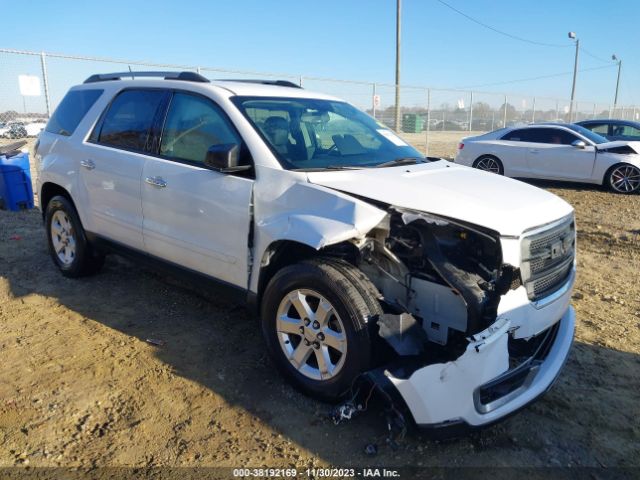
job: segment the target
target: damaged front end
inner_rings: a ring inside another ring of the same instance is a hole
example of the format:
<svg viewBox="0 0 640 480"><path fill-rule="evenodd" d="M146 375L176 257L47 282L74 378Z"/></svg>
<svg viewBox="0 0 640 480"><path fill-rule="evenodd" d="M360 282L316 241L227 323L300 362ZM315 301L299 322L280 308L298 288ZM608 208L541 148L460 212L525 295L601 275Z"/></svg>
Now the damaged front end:
<svg viewBox="0 0 640 480"><path fill-rule="evenodd" d="M511 334L518 326L506 315L497 313L501 298L510 291L522 287L520 269L504 262L499 233L487 229L431 214L390 207L386 218L365 237L353 242L359 250L357 265L381 292L386 313L370 323L378 339L376 365L366 375L371 383L399 393L416 423L426 426L461 424L479 426L491 423L532 401L550 386L564 363L573 337L574 313L569 306L560 321L534 338L514 340Z"/></svg>
<svg viewBox="0 0 640 480"><path fill-rule="evenodd" d="M359 247L361 258L359 266L382 292L388 306L399 313L410 313L423 327L429 341L442 345L446 345L483 330L495 322L500 297L512 288L520 286L519 269L503 263L499 235L488 230L428 214L393 208L386 219L363 240Z"/></svg>

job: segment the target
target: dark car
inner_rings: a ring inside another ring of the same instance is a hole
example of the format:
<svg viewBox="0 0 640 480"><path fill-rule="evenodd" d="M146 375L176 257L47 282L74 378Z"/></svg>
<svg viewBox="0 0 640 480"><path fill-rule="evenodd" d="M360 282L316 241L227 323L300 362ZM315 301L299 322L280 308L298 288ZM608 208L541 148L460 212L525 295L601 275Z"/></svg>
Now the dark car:
<svg viewBox="0 0 640 480"><path fill-rule="evenodd" d="M591 120L576 122L579 125L603 136L612 141L614 140L631 141L640 141L640 122L624 120L603 119L601 120Z"/></svg>
<svg viewBox="0 0 640 480"><path fill-rule="evenodd" d="M7 126L8 130L4 134L4 138L15 139L23 138L27 136L27 131L23 123L12 123Z"/></svg>

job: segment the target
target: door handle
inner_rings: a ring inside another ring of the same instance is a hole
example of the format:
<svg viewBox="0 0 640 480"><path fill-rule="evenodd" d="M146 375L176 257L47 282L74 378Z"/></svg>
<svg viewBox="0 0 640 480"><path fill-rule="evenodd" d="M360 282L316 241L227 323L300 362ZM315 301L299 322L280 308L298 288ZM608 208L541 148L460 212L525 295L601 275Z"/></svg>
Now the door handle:
<svg viewBox="0 0 640 480"><path fill-rule="evenodd" d="M95 169L95 163L91 160L81 160L80 163L81 166L89 170L91 170Z"/></svg>
<svg viewBox="0 0 640 480"><path fill-rule="evenodd" d="M530 148L529 153L535 154L539 153L539 150L535 149L531 149Z"/></svg>
<svg viewBox="0 0 640 480"><path fill-rule="evenodd" d="M163 188L167 186L167 184L165 180L160 177L146 177L145 180L146 183L156 187Z"/></svg>

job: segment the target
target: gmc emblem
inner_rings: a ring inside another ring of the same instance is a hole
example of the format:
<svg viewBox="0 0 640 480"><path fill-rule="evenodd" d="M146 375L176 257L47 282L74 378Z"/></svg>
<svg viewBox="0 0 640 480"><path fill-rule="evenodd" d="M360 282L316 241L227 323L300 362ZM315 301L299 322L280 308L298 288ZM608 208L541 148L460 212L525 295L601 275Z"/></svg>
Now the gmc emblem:
<svg viewBox="0 0 640 480"><path fill-rule="evenodd" d="M566 254L566 249L564 245L564 242L562 240L556 242L551 245L551 259L555 259L562 256Z"/></svg>

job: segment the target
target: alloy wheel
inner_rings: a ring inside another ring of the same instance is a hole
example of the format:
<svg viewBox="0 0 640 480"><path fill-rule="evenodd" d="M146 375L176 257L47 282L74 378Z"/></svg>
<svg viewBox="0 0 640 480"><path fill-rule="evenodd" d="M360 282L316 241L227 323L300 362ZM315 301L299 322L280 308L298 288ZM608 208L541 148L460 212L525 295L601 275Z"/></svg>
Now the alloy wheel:
<svg viewBox="0 0 640 480"><path fill-rule="evenodd" d="M630 165L620 165L611 172L610 177L610 183L612 188L616 191L622 193L629 193L637 190L640 186L640 171L637 167Z"/></svg>
<svg viewBox="0 0 640 480"><path fill-rule="evenodd" d="M76 240L74 230L68 215L63 210L57 210L53 215L51 219L51 237L56 256L61 263L66 266L70 265L74 260L76 256Z"/></svg>
<svg viewBox="0 0 640 480"><path fill-rule="evenodd" d="M329 380L338 374L344 365L347 351L347 340L344 325L334 306L327 299L317 292L309 289L297 289L286 295L280 303L277 313L276 326L279 343L286 357L294 368L306 377L316 380Z"/></svg>
<svg viewBox="0 0 640 480"><path fill-rule="evenodd" d="M477 161L474 168L481 170L499 174L500 172L500 165L497 160L491 157L483 157Z"/></svg>

